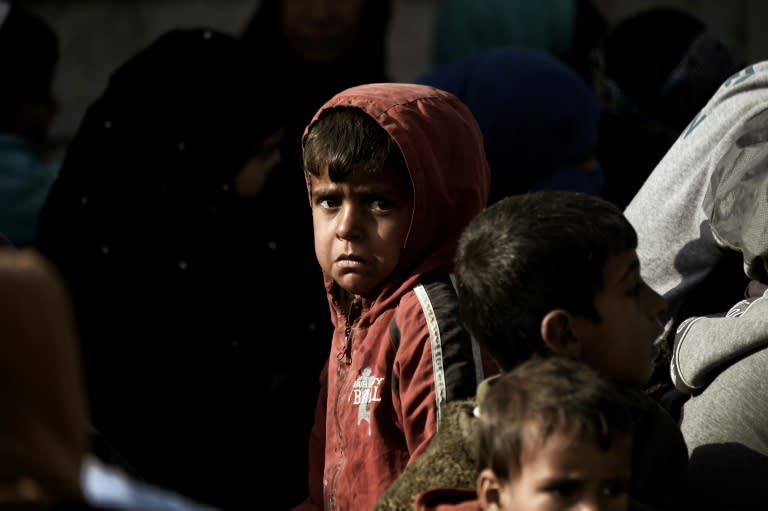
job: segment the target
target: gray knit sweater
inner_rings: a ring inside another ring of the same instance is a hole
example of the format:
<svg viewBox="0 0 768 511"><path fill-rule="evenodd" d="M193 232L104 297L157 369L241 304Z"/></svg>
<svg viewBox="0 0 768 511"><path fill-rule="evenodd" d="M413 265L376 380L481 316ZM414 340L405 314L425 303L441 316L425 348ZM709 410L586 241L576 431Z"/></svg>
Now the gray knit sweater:
<svg viewBox="0 0 768 511"><path fill-rule="evenodd" d="M683 406L681 426L690 454L689 475L691 509L754 509L754 502L768 503L768 359L768 298L752 296L719 317L682 318L681 307L696 295L699 286L728 252L738 254L743 261L731 269L766 283L768 254L768 61L753 64L726 80L663 158L624 213L638 231L642 273L648 284L667 298L673 318L682 322L677 330L671 372L676 387L693 395Z"/></svg>
<svg viewBox="0 0 768 511"><path fill-rule="evenodd" d="M723 157L734 145L742 132L742 126L750 119L768 110L768 60L749 66L726 81L683 132L654 170L625 210L625 215L637 230L639 239L638 253L644 278L648 284L667 299L672 315L676 314L684 300L688 299L723 256L723 243L716 240L711 228L711 203L706 199L712 177Z"/></svg>

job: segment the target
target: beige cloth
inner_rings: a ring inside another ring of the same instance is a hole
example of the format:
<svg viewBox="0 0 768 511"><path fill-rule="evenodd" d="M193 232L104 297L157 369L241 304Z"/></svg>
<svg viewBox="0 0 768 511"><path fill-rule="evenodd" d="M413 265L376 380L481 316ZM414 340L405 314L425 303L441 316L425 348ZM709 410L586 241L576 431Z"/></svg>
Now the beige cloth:
<svg viewBox="0 0 768 511"><path fill-rule="evenodd" d="M0 491L0 504L6 504L13 498L24 500L36 497L35 485L40 490L40 497L56 499L80 497L80 467L88 446L88 415L76 328L72 309L67 291L56 273L43 257L31 249L15 250L3 247L0 251L0 485L4 488L21 488L14 497L14 491Z"/></svg>

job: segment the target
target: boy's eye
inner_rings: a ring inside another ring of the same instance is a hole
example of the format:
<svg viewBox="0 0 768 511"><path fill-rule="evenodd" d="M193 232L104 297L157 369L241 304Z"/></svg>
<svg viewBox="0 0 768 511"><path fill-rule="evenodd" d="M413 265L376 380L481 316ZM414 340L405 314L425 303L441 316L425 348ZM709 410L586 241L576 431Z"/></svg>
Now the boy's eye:
<svg viewBox="0 0 768 511"><path fill-rule="evenodd" d="M606 483L602 490L603 495L609 497L618 497L626 494L628 490L626 481L611 481Z"/></svg>
<svg viewBox="0 0 768 511"><path fill-rule="evenodd" d="M317 203L321 208L328 209L332 209L338 207L339 203L338 199L331 198L325 197L327 198L318 198Z"/></svg>
<svg viewBox="0 0 768 511"><path fill-rule="evenodd" d="M552 484L545 488L546 491L554 495L559 498L567 499L573 497L579 489L579 483L575 481L559 481Z"/></svg>
<svg viewBox="0 0 768 511"><path fill-rule="evenodd" d="M388 210L392 208L392 203L389 201L381 199L374 199L370 201L370 205L373 210L383 211Z"/></svg>

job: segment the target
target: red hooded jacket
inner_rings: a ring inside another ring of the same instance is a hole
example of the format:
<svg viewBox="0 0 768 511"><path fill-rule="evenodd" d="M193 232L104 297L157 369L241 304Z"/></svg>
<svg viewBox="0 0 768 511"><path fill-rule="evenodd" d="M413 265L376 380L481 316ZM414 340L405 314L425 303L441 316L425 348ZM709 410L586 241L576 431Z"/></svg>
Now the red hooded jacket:
<svg viewBox="0 0 768 511"><path fill-rule="evenodd" d="M330 356L321 377L321 391L310 441L310 499L295 509L369 510L410 461L422 453L439 426L441 410L447 401L472 397L489 363L459 321L457 298L450 277L457 241L465 225L486 206L489 188L489 169L484 152L482 136L474 117L462 102L449 93L423 85L387 83L356 86L334 96L317 113L304 134L325 110L340 106L360 108L378 122L394 140L404 156L412 182L414 197L412 220L397 268L375 297L351 298L325 274L334 331Z"/></svg>

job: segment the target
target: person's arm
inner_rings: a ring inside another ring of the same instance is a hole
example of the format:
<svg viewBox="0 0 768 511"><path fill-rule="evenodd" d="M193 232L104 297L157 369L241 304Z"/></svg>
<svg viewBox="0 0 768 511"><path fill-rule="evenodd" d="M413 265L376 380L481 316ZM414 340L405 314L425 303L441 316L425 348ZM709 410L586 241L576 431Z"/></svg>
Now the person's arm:
<svg viewBox="0 0 768 511"><path fill-rule="evenodd" d="M397 386L393 393L393 403L407 443L411 461L424 451L428 442L441 423L441 415L447 402L473 397L477 386L483 378L483 364L480 350L459 320L457 298L451 280L447 277L428 282L416 288L402 299L394 319L396 327L390 329L398 338L393 373Z"/></svg>
<svg viewBox="0 0 768 511"><path fill-rule="evenodd" d="M723 257L723 250L714 239L710 227L710 212L705 210L704 204L712 175L726 152L734 145L743 124L768 107L768 60L747 67L724 82L711 99L689 124L653 171L626 209L625 214L637 231L639 240L638 252L643 276L648 284L668 300L670 317L674 317L680 308Z"/></svg>
<svg viewBox="0 0 768 511"><path fill-rule="evenodd" d="M408 465L402 473L389 487L376 504L373 511L411 511L414 500L418 494L433 488L474 488L475 480L477 475L474 451L474 435L476 420L473 414L475 403L473 399L449 402L444 411L444 417L439 431L434 435L425 451Z"/></svg>

